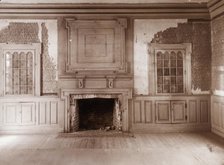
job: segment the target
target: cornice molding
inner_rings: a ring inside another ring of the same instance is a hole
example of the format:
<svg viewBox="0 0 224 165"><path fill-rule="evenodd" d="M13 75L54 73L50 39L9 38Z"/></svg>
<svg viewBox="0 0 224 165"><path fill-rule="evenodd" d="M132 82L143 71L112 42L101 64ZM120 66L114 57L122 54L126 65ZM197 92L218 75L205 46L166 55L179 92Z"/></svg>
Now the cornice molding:
<svg viewBox="0 0 224 165"><path fill-rule="evenodd" d="M210 1L209 1L207 5L210 13L211 19L215 19L215 18L219 17L219 16L224 14L224 0L212 0Z"/></svg>
<svg viewBox="0 0 224 165"><path fill-rule="evenodd" d="M0 16L7 15L29 15L27 14L34 15L50 15L55 14L59 15L74 14L118 14L134 16L138 15L139 16L143 15L148 16L157 14L158 15L165 15L172 16L176 15L176 17L186 17L189 15L190 18L208 19L210 18L209 13L207 6L207 3L162 3L148 4L150 3L144 4L122 4L117 4L0 4Z"/></svg>

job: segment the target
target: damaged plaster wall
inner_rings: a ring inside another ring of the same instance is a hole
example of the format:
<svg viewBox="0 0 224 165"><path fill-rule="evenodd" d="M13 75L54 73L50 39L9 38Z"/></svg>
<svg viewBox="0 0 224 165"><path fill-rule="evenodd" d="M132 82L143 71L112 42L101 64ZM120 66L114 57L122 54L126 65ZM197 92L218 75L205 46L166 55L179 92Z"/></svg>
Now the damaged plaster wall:
<svg viewBox="0 0 224 165"><path fill-rule="evenodd" d="M211 26L212 24L212 90L215 95L219 95L224 96L224 25L224 16L220 16L219 18L213 20Z"/></svg>
<svg viewBox="0 0 224 165"><path fill-rule="evenodd" d="M134 93L137 94L144 95L148 95L149 85L149 79L148 74L149 76L148 69L148 49L147 44L153 39L155 34L160 31L163 31L169 27L177 27L178 23L184 22L188 21L185 19L136 19L134 23Z"/></svg>
<svg viewBox="0 0 224 165"><path fill-rule="evenodd" d="M185 19L178 20L176 19L172 19L164 20L158 19L156 20L135 20L135 36L134 57L135 61L134 68L134 80L135 94L147 95L149 86L148 81L149 77L148 76L148 60L147 43L175 44L184 43L192 43L191 67L192 73L192 94L208 94L210 89L211 83L211 71L210 67L211 61L210 31L210 22L189 22Z"/></svg>
<svg viewBox="0 0 224 165"><path fill-rule="evenodd" d="M17 20L7 19L4 19L0 20L0 43L14 43L18 44L35 43L42 43L42 55L41 59L42 65L41 75L42 85L42 89L41 93L46 94L57 93L58 89L57 88L57 83L58 79L57 74L57 20Z"/></svg>

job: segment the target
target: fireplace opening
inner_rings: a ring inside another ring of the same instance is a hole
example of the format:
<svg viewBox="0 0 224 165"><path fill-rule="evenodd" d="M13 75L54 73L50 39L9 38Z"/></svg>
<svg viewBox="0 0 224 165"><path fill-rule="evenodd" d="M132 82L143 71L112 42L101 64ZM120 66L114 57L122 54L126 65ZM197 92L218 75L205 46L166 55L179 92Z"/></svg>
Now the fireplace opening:
<svg viewBox="0 0 224 165"><path fill-rule="evenodd" d="M78 99L77 101L79 117L79 130L89 130L104 129L107 127L113 128L115 124L115 106L115 99L109 98L92 98L90 99Z"/></svg>

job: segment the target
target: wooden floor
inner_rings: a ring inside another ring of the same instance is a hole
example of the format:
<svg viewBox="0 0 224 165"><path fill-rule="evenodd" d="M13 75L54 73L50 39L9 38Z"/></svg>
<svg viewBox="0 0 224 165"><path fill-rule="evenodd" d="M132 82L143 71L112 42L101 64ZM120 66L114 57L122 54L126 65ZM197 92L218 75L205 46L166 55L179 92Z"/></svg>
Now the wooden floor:
<svg viewBox="0 0 224 165"><path fill-rule="evenodd" d="M224 139L220 138L212 133L204 132L200 133L177 133L155 134L134 134L134 137L127 135L122 136L106 137L70 137L55 135L0 135L0 165L113 165L190 165L224 165Z"/></svg>

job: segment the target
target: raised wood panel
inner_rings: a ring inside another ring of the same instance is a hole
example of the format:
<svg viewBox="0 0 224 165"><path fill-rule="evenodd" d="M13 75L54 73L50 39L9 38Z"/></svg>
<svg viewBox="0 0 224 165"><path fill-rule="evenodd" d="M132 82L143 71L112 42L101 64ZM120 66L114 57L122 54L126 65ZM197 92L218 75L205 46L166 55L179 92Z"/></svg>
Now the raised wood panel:
<svg viewBox="0 0 224 165"><path fill-rule="evenodd" d="M46 118L47 116L47 103L45 102L40 102L39 105L39 124L42 125L46 124L47 120Z"/></svg>
<svg viewBox="0 0 224 165"><path fill-rule="evenodd" d="M141 101L134 101L134 123L140 123L141 121Z"/></svg>
<svg viewBox="0 0 224 165"><path fill-rule="evenodd" d="M4 123L7 125L15 125L20 123L20 115L19 108L18 104L10 103L8 103L4 105L4 120L5 118Z"/></svg>
<svg viewBox="0 0 224 165"><path fill-rule="evenodd" d="M220 111L220 103L216 102L213 103L213 107L212 120L213 124L219 127L221 126L220 123L220 114L221 116Z"/></svg>
<svg viewBox="0 0 224 165"><path fill-rule="evenodd" d="M171 123L170 108L170 101L157 101L156 104L156 123Z"/></svg>
<svg viewBox="0 0 224 165"><path fill-rule="evenodd" d="M186 122L185 118L186 114L185 109L185 101L171 101L172 115L172 123L184 123Z"/></svg>
<svg viewBox="0 0 224 165"><path fill-rule="evenodd" d="M145 122L148 123L152 123L153 121L152 110L153 112L152 105L152 101L144 101L144 110Z"/></svg>
<svg viewBox="0 0 224 165"><path fill-rule="evenodd" d="M58 124L58 102L50 102L50 124Z"/></svg>
<svg viewBox="0 0 224 165"><path fill-rule="evenodd" d="M35 104L33 103L22 103L21 106L21 124L24 125L30 125L35 124L35 119L36 115L35 110Z"/></svg>
<svg viewBox="0 0 224 165"><path fill-rule="evenodd" d="M206 123L204 122L209 122L209 114L208 109L209 111L208 102L207 100L201 100L200 103L200 122Z"/></svg>
<svg viewBox="0 0 224 165"><path fill-rule="evenodd" d="M189 112L188 116L190 124L191 123L196 123L197 121L197 100L190 100L189 102L189 106L188 110Z"/></svg>
<svg viewBox="0 0 224 165"><path fill-rule="evenodd" d="M66 26L68 30L68 57L66 71L69 72L83 73L90 72L89 74L96 74L96 71L100 71L102 72L109 71L126 72L125 51L125 29L127 26L127 20L123 18L111 19L105 20L96 19L98 20L82 20L67 18L66 21Z"/></svg>
<svg viewBox="0 0 224 165"><path fill-rule="evenodd" d="M1 102L0 104L0 125L2 125L3 121L3 107Z"/></svg>
<svg viewBox="0 0 224 165"><path fill-rule="evenodd" d="M221 126L224 130L224 103L221 103L221 107L220 118Z"/></svg>

